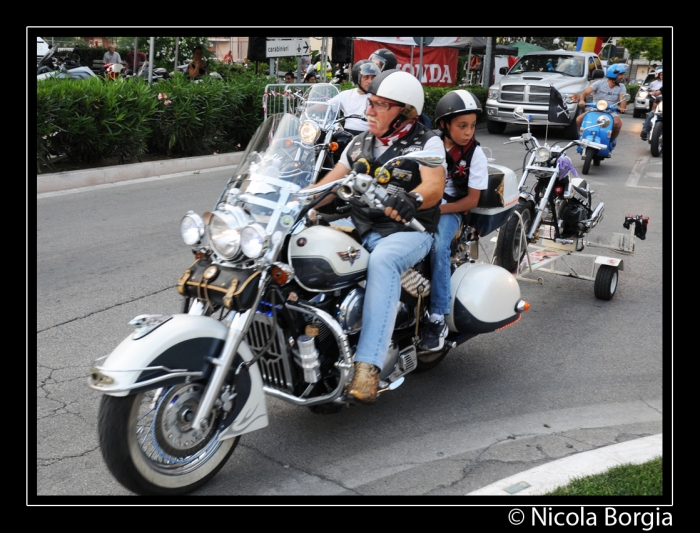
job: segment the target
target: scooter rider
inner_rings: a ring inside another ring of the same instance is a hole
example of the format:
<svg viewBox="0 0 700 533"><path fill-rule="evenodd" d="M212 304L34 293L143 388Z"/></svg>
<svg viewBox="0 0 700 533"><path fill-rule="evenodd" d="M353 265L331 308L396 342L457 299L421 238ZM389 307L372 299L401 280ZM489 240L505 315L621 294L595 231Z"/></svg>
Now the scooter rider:
<svg viewBox="0 0 700 533"><path fill-rule="evenodd" d="M655 72L656 79L649 84L649 94L654 97L650 110L647 114L640 136L643 141L648 141L648 134L651 127L651 119L658 104L662 97L663 75L663 70L659 68Z"/></svg>
<svg viewBox="0 0 700 533"><path fill-rule="evenodd" d="M469 91L459 89L449 92L440 99L435 108L435 120L446 150L447 176L444 194L440 208L441 214L430 255L431 273L430 318L419 348L430 351L442 350L448 330L444 315L450 314L451 242L460 225L462 218L471 209L477 206L482 191L488 187L488 164L486 156L475 137L476 125L478 118L482 111L479 101Z"/></svg>
<svg viewBox="0 0 700 533"><path fill-rule="evenodd" d="M622 98L628 92L623 82L627 69L626 65L620 64L614 64L607 67L605 75L607 79L602 79L598 80L585 89L580 95L578 103L579 107L585 108L587 95L594 93L594 101L602 99L606 100L610 106L617 106L618 112L624 114L626 110L626 101ZM614 120L611 136L611 141L615 140L621 130L622 124L621 118L617 114L613 114L613 122ZM576 119L578 128L580 128L584 114L580 114Z"/></svg>
<svg viewBox="0 0 700 533"><path fill-rule="evenodd" d="M361 403L375 403L378 393L379 375L389 348L401 291L401 275L428 254L433 242L432 234L436 229L440 214L439 206L444 190L446 165L430 168L405 160L396 166L392 166L388 180L383 183L389 196L384 202L384 211L370 208L363 203L351 199L351 218L363 241L363 246L372 252L369 259L363 309L363 324L355 356L354 375L346 393ZM369 97L366 113L369 129L354 138L342 154L340 162L316 185L321 185L342 179L362 157L371 167L357 163L366 174L374 175L375 170L391 158L417 150L426 150L443 154L444 148L441 139L417 120L424 103L423 87L415 77L405 72L393 69L385 71L376 76L368 88ZM416 231L405 224L415 218L426 228L425 232Z"/></svg>

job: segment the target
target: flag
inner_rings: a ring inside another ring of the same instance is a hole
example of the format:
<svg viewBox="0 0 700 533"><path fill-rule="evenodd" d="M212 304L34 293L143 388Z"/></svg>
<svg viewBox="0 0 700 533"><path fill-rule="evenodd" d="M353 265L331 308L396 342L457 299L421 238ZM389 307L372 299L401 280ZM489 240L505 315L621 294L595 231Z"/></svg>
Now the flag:
<svg viewBox="0 0 700 533"><path fill-rule="evenodd" d="M548 119L551 123L567 125L570 123L570 114L561 94L554 86L550 86L550 93L549 104Z"/></svg>

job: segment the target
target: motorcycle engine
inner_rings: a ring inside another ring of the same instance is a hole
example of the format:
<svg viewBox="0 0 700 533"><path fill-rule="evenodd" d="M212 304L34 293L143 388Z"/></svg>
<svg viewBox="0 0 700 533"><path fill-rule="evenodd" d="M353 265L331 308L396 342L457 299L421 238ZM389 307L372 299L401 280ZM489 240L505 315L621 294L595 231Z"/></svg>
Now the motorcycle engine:
<svg viewBox="0 0 700 533"><path fill-rule="evenodd" d="M563 237L565 238L577 235L579 234L579 222L587 219L587 212L584 206L573 202L568 202L562 211L560 219L563 223Z"/></svg>

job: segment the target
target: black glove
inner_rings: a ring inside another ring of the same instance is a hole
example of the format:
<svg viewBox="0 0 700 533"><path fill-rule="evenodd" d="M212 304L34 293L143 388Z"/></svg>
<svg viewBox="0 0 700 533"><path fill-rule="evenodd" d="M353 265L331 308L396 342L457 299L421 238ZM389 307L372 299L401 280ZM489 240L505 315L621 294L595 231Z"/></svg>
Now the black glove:
<svg viewBox="0 0 700 533"><path fill-rule="evenodd" d="M386 198L383 203L385 207L389 207L396 210L402 219L408 222L414 218L418 209L418 202L406 192L399 190L394 194Z"/></svg>

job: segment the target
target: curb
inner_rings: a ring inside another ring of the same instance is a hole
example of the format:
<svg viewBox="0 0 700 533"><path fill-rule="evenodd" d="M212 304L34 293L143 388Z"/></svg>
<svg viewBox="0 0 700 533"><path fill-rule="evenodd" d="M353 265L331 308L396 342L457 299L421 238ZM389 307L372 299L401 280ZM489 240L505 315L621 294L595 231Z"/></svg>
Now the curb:
<svg viewBox="0 0 700 533"><path fill-rule="evenodd" d="M619 465L628 464L640 464L662 455L662 434L650 436L600 448L580 453L541 465L537 467L503 479L466 495L496 495L507 496L540 495L550 492L558 487L566 485L573 479L601 473Z"/></svg>
<svg viewBox="0 0 700 533"><path fill-rule="evenodd" d="M200 170L237 165L243 157L243 151L224 154L166 160L96 168L87 170L61 172L37 175L37 193L53 192L83 187L108 184L135 179L146 178L186 172L195 172Z"/></svg>

